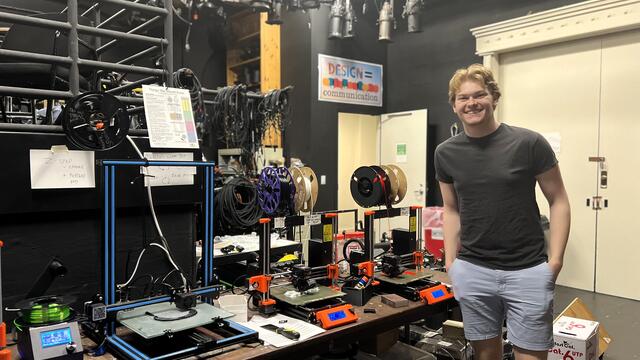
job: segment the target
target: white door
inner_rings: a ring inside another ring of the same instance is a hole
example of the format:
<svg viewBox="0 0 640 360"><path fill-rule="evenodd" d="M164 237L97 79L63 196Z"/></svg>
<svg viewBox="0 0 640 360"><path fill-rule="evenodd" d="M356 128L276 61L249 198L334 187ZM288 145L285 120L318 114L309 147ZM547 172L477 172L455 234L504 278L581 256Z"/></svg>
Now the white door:
<svg viewBox="0 0 640 360"><path fill-rule="evenodd" d="M498 119L511 125L524 127L546 135L555 143L561 171L571 204L572 216L571 232L566 252L563 269L558 280L558 284L594 291L595 242L596 212L586 205L586 199L597 194L596 165L587 160L598 153L598 139L600 40L587 39L514 52L500 56L499 84L503 94L498 106ZM536 195L541 213L549 216L549 208L546 200L538 187Z"/></svg>
<svg viewBox="0 0 640 360"><path fill-rule="evenodd" d="M350 192L350 177L358 167L379 164L394 164L403 169L407 179L407 193L404 200L393 207L402 207L414 205L426 206L426 193L427 109L374 116L357 114L339 113L338 128L338 209L360 208L353 199ZM378 221L375 234L381 234L395 227L408 228L408 218ZM353 229L352 216L340 216L339 223L340 229ZM363 219L363 209L360 209L359 219Z"/></svg>
<svg viewBox="0 0 640 360"><path fill-rule="evenodd" d="M637 208L640 203L640 192L638 185L640 170L640 143L637 138L640 131L640 119L637 108L640 77L638 70L638 60L640 56L640 30L604 37L602 43L602 91L600 133L600 157L604 156L607 180L606 186L599 186L599 194L603 199L598 216L597 237L596 292L640 300L640 285L637 262L640 245L638 238L640 231Z"/></svg>
<svg viewBox="0 0 640 360"><path fill-rule="evenodd" d="M407 192L404 199L393 207L404 207L416 205L426 206L426 198L427 190L426 186L427 146L427 109L385 114L381 115L378 143L380 163L381 165L394 164L400 167L405 173L407 180ZM389 229L398 228L409 229L408 217L396 218L387 221L378 221L379 234Z"/></svg>
<svg viewBox="0 0 640 360"><path fill-rule="evenodd" d="M380 123L380 116L345 113L338 113L338 209L342 210L351 209L358 209L359 213L358 217L361 221L364 215L363 210L356 203L351 196L350 187L351 176L356 169L361 166L377 164L379 161L377 145L378 128ZM354 226L352 213L339 214L339 230L353 230Z"/></svg>

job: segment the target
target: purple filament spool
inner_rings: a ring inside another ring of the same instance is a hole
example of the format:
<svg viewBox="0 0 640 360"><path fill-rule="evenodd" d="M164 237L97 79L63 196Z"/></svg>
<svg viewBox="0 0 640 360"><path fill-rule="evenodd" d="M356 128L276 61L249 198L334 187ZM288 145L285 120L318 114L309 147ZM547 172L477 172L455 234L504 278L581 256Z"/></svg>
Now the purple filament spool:
<svg viewBox="0 0 640 360"><path fill-rule="evenodd" d="M292 212L295 194L295 187L293 183L293 178L287 168L283 167L267 167L262 170L259 179L258 188L258 202L263 211L268 215L281 214L288 214Z"/></svg>

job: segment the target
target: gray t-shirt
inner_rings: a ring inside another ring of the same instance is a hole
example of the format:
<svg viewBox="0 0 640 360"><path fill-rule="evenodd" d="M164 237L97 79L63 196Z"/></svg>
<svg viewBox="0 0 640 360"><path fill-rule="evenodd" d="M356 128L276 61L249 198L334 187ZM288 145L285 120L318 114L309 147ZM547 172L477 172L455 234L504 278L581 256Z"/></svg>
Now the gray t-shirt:
<svg viewBox="0 0 640 360"><path fill-rule="evenodd" d="M540 216L535 194L536 176L554 167L558 162L547 140L536 132L502 123L493 133L481 138L472 138L463 133L449 139L438 146L435 153L436 178L442 182L453 184L457 195L461 226L461 247L458 257L481 266L504 270L517 270L537 265L547 260L543 231L540 224Z"/></svg>

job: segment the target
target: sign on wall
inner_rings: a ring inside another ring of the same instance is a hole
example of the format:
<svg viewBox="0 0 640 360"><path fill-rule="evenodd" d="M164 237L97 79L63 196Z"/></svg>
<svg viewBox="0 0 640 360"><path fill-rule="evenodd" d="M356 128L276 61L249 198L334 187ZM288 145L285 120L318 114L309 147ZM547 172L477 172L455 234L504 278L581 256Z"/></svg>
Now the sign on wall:
<svg viewBox="0 0 640 360"><path fill-rule="evenodd" d="M145 114L151 148L199 148L199 146L189 91L185 89L169 88L153 85L143 85L143 97Z"/></svg>
<svg viewBox="0 0 640 360"><path fill-rule="evenodd" d="M318 54L318 71L319 75L318 82L318 101L325 101L374 106L382 107L382 85L383 65L352 60L320 54Z"/></svg>

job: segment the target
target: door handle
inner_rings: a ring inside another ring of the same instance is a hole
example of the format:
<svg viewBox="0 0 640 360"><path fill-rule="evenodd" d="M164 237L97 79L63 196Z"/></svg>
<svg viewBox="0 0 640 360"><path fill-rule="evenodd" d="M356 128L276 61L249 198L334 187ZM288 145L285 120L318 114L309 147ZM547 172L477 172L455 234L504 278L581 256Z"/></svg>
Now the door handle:
<svg viewBox="0 0 640 360"><path fill-rule="evenodd" d="M599 179L599 185L601 189L606 189L608 186L608 168L605 157L595 156L591 156L588 158L590 163L591 162L596 162L598 163Z"/></svg>
<svg viewBox="0 0 640 360"><path fill-rule="evenodd" d="M591 198L587 198L586 201L586 205L587 207L591 206L593 210L600 210L604 208L608 208L608 199L603 199L602 196L594 196Z"/></svg>
<svg viewBox="0 0 640 360"><path fill-rule="evenodd" d="M602 197L600 196L593 196L591 206L593 210L600 210L602 209L602 205L601 200L602 202ZM608 203L605 199L605 202L608 206Z"/></svg>
<svg viewBox="0 0 640 360"><path fill-rule="evenodd" d="M606 189L608 185L608 167L606 161L603 161L599 163L600 177L600 188L602 189Z"/></svg>

